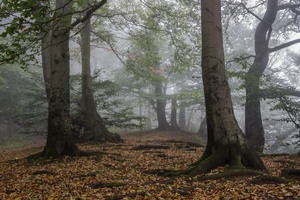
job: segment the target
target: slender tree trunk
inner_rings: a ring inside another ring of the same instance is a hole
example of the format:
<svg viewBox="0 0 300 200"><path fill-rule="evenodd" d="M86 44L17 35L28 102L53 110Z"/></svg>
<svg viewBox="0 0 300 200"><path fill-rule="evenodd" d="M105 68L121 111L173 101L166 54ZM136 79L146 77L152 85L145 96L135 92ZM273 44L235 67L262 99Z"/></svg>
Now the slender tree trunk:
<svg viewBox="0 0 300 200"><path fill-rule="evenodd" d="M267 5L267 9L264 16L258 25L256 29L255 36L255 59L251 67L247 73L246 86L246 93L245 116L245 131L248 142L252 148L259 152L263 152L264 145L265 141L264 134L264 130L263 126L260 106L259 87L259 81L263 73L267 66L269 59L269 49L268 47L270 36L272 29L272 25L276 19L278 4L278 0L268 0Z"/></svg>
<svg viewBox="0 0 300 200"><path fill-rule="evenodd" d="M48 132L46 144L44 148L43 155L45 157L60 157L64 155L77 155L79 151L76 146L73 140L72 140L70 124L70 102L69 79L69 72L70 68L69 57L69 27L71 23L71 15L70 15L72 4L67 0L56 0L56 11L55 16L59 16L64 15L54 24L56 24L51 35L51 72L50 81L48 121Z"/></svg>
<svg viewBox="0 0 300 200"><path fill-rule="evenodd" d="M81 32L81 37L82 41L81 45L82 57L82 110L84 118L83 122L84 126L84 131L90 136L89 138L94 141L105 142L120 142L121 140L120 135L109 132L104 123L102 118L97 111L97 107L95 102L94 97L92 86L91 68L90 59L90 43L91 23L89 18L83 24L83 28Z"/></svg>
<svg viewBox="0 0 300 200"><path fill-rule="evenodd" d="M177 102L176 98L172 98L171 113L171 127L176 130L179 130L180 129L177 123Z"/></svg>
<svg viewBox="0 0 300 200"><path fill-rule="evenodd" d="M147 101L150 103L148 103L147 112L147 126L146 130L151 130L152 128L152 114L151 116L152 106L151 101Z"/></svg>
<svg viewBox="0 0 300 200"><path fill-rule="evenodd" d="M157 83L155 85L156 105L156 109L158 124L158 130L167 130L171 129L171 127L167 121L166 116L166 110L165 112L166 107L166 103L165 94L163 90L163 86L161 82L159 81L157 81Z"/></svg>
<svg viewBox="0 0 300 200"><path fill-rule="evenodd" d="M186 111L185 107L186 108L185 106L181 104L179 108L179 127L183 130L187 129L186 128Z"/></svg>
<svg viewBox="0 0 300 200"><path fill-rule="evenodd" d="M194 175L208 172L213 169L228 164L230 169L242 169L246 167L257 169L265 169L265 168L262 162L255 152L248 147L245 137L238 125L233 112L233 108L231 99L230 90L225 72L221 17L221 0L202 0L201 3L202 37L202 73L205 97L207 123L208 137L206 149L199 161L195 163L195 166L189 171L189 175Z"/></svg>
<svg viewBox="0 0 300 200"><path fill-rule="evenodd" d="M207 120L205 116L204 119L201 121L199 131L198 130L198 135L206 137L207 135L207 121L205 120Z"/></svg>
<svg viewBox="0 0 300 200"><path fill-rule="evenodd" d="M269 151L271 153L275 153L278 148L282 145L283 141L287 138L293 133L294 133L299 129L295 127L294 127L290 129L285 132L280 134L281 135L278 135L276 140L275 143L270 146Z"/></svg>

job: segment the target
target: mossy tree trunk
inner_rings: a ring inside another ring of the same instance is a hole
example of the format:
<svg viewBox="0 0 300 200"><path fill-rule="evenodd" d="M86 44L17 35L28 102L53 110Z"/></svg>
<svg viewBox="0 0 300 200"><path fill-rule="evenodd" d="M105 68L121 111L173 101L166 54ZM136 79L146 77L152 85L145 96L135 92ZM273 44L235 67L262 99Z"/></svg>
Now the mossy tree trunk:
<svg viewBox="0 0 300 200"><path fill-rule="evenodd" d="M90 139L94 141L103 142L119 142L122 140L118 134L112 133L107 129L102 118L97 111L97 107L96 103L94 99L94 95L92 85L91 68L90 59L90 55L91 21L92 20L88 19L83 23L83 27L81 31L81 42L82 64L82 106L83 120L84 130L86 134L88 134Z"/></svg>
<svg viewBox="0 0 300 200"><path fill-rule="evenodd" d="M247 167L259 170L265 169L264 164L255 152L249 148L244 135L238 125L233 112L232 100L231 99L230 90L225 72L221 17L221 0L201 0L201 7L202 33L202 74L204 87L206 111L208 136L207 146L202 156L189 171L189 175L195 175L208 172L213 169L228 164L230 169L242 169Z"/></svg>
<svg viewBox="0 0 300 200"><path fill-rule="evenodd" d="M66 155L76 155L80 152L77 148L73 140L72 141L70 122L70 102L69 79L69 72L70 68L69 57L70 59L69 50L69 27L71 23L71 15L70 15L72 4L67 0L56 0L56 11L55 16L64 16L55 21L51 36L51 70L49 95L48 120L48 131L46 144L42 153L44 157L60 157Z"/></svg>

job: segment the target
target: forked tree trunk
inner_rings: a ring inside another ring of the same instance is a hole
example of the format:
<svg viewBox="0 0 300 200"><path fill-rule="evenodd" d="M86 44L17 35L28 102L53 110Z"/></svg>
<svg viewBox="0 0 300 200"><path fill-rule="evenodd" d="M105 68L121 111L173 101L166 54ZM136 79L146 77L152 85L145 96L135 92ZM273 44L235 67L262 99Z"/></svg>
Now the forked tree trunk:
<svg viewBox="0 0 300 200"><path fill-rule="evenodd" d="M230 90L225 72L222 34L221 13L221 0L201 0L201 7L202 33L202 74L204 87L206 111L208 136L207 145L205 151L199 161L196 162L194 167L189 171L189 175L194 175L208 172L213 169L228 164L230 169L242 169L245 167L253 168L258 170L265 169L264 164L255 152L249 148L244 135L238 125L233 112L233 108L231 99Z"/></svg>
<svg viewBox="0 0 300 200"><path fill-rule="evenodd" d="M71 15L70 15L72 4L67 0L56 0L56 11L55 16L63 16L56 22L51 35L51 67L50 86L49 97L48 120L48 131L46 145L43 151L43 157L60 157L66 155L76 155L80 152L77 148L73 140L72 140L70 124L70 114L69 116L70 107L69 74L69 35L70 31L68 30L71 23Z"/></svg>
<svg viewBox="0 0 300 200"><path fill-rule="evenodd" d="M278 0L268 0L267 5L267 9L264 16L258 25L256 29L255 36L255 59L252 65L247 73L246 86L246 92L245 115L245 129L246 137L250 146L254 149L259 152L263 152L265 140L260 105L259 86L259 82L262 75L268 64L269 58L269 50L268 46L269 42L269 36L272 30L272 25L276 19L278 4Z"/></svg>
<svg viewBox="0 0 300 200"><path fill-rule="evenodd" d="M119 142L122 140L118 134L111 133L106 127L104 123L102 118L97 111L97 107L95 102L94 97L92 86L91 68L90 61L90 43L91 23L89 18L83 24L83 28L81 31L81 37L82 67L82 107L83 119L84 129L85 133L89 135L89 139L100 142Z"/></svg>
<svg viewBox="0 0 300 200"><path fill-rule="evenodd" d="M156 104L156 109L158 124L158 130L167 130L171 129L171 127L169 123L167 122L166 115L166 110L165 112L166 107L166 103L165 94L163 91L163 86L161 82L159 81L157 81L157 82L155 85Z"/></svg>

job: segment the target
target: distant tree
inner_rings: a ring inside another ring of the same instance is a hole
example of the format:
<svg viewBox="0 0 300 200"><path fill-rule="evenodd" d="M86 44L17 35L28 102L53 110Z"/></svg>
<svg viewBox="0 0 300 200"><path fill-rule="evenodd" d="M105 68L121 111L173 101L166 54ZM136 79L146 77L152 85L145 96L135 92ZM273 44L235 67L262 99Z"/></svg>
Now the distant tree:
<svg viewBox="0 0 300 200"><path fill-rule="evenodd" d="M174 98L176 97L172 98L171 105L171 124L172 128L176 130L180 129L178 124L177 121L177 107L178 107L176 98Z"/></svg>
<svg viewBox="0 0 300 200"><path fill-rule="evenodd" d="M154 109L156 113L158 124L157 129L162 130L167 130L172 128L168 121L166 117L166 106L167 102L166 89L167 91L166 84L167 79L164 75L164 71L163 66L161 66L162 59L159 54L160 46L159 41L161 41L159 34L157 32L148 30L141 30L134 34L132 38L133 48L132 48L126 64L129 71L134 74L136 78L146 81L152 87L153 93L151 98L151 102ZM148 23L156 23L152 21L147 22Z"/></svg>
<svg viewBox="0 0 300 200"><path fill-rule="evenodd" d="M221 13L221 0L201 0L202 38L202 73L205 97L208 136L207 145L205 151L199 161L193 164L195 165L189 172L190 175L195 175L201 173L206 173L215 168L228 164L230 169L244 169L245 167L260 170L266 169L263 163L256 153L249 147L243 134L234 116L230 90L225 72L224 55L222 34Z"/></svg>

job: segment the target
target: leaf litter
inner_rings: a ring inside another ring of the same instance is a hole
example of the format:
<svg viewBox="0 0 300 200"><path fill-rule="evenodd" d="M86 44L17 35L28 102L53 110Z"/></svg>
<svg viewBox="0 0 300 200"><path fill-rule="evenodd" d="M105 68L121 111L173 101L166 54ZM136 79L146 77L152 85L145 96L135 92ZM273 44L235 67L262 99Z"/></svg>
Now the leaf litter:
<svg viewBox="0 0 300 200"><path fill-rule="evenodd" d="M172 141L138 141L128 140L120 144L109 144L78 145L83 150L101 152L101 156L95 155L84 157L66 157L54 160L29 160L24 158L39 151L43 148L31 148L23 150L1 153L0 172L0 199L106 199L110 200L125 199L237 199L300 199L300 183L299 176L286 182L273 182L264 177L268 181L257 184L258 176L245 176L212 180L198 181L202 175L194 177L181 176L173 177L160 176L156 174L146 173L152 170L182 170L186 169L201 156L204 149L201 145L192 145L188 143ZM261 157L269 171L268 175L278 177L284 169L299 168L300 157L284 155L276 157L268 156ZM219 168L211 173L223 172L224 168Z"/></svg>

